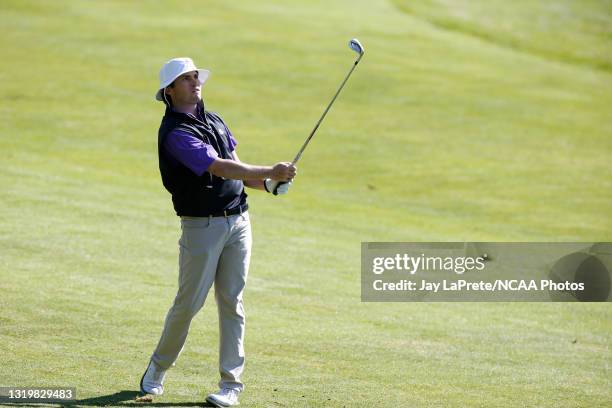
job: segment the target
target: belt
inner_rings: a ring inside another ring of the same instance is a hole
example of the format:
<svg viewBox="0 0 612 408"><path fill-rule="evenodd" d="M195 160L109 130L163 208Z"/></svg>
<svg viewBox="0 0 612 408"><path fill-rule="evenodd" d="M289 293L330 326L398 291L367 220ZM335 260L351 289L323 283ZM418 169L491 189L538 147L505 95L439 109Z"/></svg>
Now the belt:
<svg viewBox="0 0 612 408"><path fill-rule="evenodd" d="M231 209L209 214L208 217L228 217L234 215L241 214L247 211L248 209L248 204L243 204L245 205L240 205Z"/></svg>

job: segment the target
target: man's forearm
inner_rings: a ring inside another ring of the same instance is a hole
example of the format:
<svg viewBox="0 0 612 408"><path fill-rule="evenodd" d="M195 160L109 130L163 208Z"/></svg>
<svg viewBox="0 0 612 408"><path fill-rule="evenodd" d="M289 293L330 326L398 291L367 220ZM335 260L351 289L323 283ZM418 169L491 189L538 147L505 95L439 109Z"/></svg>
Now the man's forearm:
<svg viewBox="0 0 612 408"><path fill-rule="evenodd" d="M260 190L266 190L265 186L264 185L264 180L244 180L244 185L247 187Z"/></svg>
<svg viewBox="0 0 612 408"><path fill-rule="evenodd" d="M209 171L216 176L229 179L244 180L262 180L272 176L272 166L262 166L252 165L238 161L223 159L216 159L208 168Z"/></svg>

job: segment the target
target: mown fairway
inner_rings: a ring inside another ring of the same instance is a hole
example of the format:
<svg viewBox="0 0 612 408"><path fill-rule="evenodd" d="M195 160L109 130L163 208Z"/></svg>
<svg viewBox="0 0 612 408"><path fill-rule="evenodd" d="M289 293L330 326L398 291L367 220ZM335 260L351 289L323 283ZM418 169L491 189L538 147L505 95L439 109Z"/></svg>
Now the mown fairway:
<svg viewBox="0 0 612 408"><path fill-rule="evenodd" d="M0 112L0 386L76 386L81 405L130 405L176 290L179 223L158 175L156 137L163 106L153 100L159 67L170 57L189 56L213 73L203 92L207 107L222 114L240 143L238 151L243 162L267 164L292 158L353 61L347 40L358 36L367 53L300 163L298 176L288 196L279 198L253 191L250 200L255 243L247 293L247 361L243 407L518 407L611 406L612 314L609 304L531 303L360 303L360 242L366 241L612 241L612 3L608 1L505 2L471 1L303 1L169 2L0 1L0 81L2 85ZM217 383L217 319L212 293L206 306L194 321L185 351L167 378L165 395L155 400L156 406L189 406L200 404Z"/></svg>

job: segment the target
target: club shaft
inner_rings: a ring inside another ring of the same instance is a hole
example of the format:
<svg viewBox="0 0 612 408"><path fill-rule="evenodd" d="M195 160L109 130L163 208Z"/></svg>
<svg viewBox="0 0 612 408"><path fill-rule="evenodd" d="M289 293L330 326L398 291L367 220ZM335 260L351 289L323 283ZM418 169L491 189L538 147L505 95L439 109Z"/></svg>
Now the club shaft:
<svg viewBox="0 0 612 408"><path fill-rule="evenodd" d="M292 162L293 165L295 165L301 157L305 149L314 135L323 120L338 96L347 81L361 59L364 54L360 54L356 61L354 63L330 102L323 113L304 143Z"/></svg>

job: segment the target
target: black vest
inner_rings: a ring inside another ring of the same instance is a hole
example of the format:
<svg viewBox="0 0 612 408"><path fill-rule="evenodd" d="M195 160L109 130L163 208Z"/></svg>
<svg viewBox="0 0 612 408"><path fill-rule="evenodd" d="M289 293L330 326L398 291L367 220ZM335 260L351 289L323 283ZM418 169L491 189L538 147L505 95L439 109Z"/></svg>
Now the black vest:
<svg viewBox="0 0 612 408"><path fill-rule="evenodd" d="M226 125L216 113L205 111L201 103L198 107L200 115L205 120L199 120L189 115L173 111L167 108L158 132L158 146L159 166L163 183L166 189L171 193L174 208L178 216L196 216L201 217L231 209L239 205L246 204L246 196L242 180L223 179L205 171L201 176L197 176L192 170L178 161L167 152L163 146L165 138L171 131L177 128L195 137L212 146L222 159L233 159L230 149L229 135L224 130Z"/></svg>

